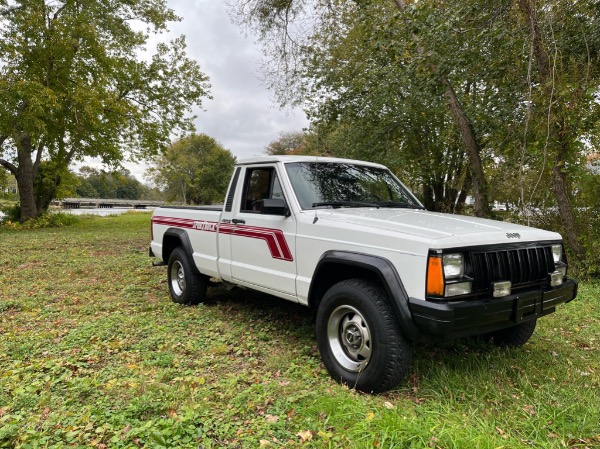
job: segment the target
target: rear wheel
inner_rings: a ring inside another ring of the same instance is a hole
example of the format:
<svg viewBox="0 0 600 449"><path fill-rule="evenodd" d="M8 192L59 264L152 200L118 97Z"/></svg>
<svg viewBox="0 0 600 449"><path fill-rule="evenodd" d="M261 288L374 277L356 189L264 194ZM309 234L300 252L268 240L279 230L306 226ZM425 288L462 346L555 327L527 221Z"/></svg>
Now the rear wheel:
<svg viewBox="0 0 600 449"><path fill-rule="evenodd" d="M377 284L361 279L352 279L339 282L328 290L320 304L317 313L316 327L318 347L324 364L331 376L337 381L362 391L376 393L388 390L396 386L409 372L411 361L411 346L400 332L395 316L387 300L386 294Z"/></svg>
<svg viewBox="0 0 600 449"><path fill-rule="evenodd" d="M533 334L537 323L537 319L532 319L532 320L524 322L512 327L489 333L484 336L487 339L491 340L493 344L502 347L519 347L527 343Z"/></svg>
<svg viewBox="0 0 600 449"><path fill-rule="evenodd" d="M196 305L205 300L207 290L208 282L207 278L199 274L183 249L180 247L174 249L169 258L168 267L168 282L170 295L174 303L189 305Z"/></svg>

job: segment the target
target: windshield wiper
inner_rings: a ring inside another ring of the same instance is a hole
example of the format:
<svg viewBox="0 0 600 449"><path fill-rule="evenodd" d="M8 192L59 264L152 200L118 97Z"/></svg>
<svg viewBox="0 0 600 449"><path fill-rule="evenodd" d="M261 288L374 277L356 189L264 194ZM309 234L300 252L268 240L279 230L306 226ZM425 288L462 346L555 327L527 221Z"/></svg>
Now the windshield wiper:
<svg viewBox="0 0 600 449"><path fill-rule="evenodd" d="M380 202L376 203L381 207L390 208L407 208L414 209L425 210L425 208L421 206L406 202L382 201L384 202Z"/></svg>
<svg viewBox="0 0 600 449"><path fill-rule="evenodd" d="M312 207L327 206L331 206L332 208L349 207L374 207L379 209L380 205L376 203L357 201L325 201L323 202L316 202L312 204Z"/></svg>

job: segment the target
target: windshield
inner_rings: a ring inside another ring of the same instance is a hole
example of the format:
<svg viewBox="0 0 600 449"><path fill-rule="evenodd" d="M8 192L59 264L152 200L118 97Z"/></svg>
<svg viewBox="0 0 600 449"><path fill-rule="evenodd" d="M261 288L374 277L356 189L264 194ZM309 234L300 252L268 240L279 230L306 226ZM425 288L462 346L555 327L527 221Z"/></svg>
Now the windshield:
<svg viewBox="0 0 600 449"><path fill-rule="evenodd" d="M403 207L424 209L418 201L388 170L370 166L342 163L298 162L285 164L285 166L292 186L302 209L308 209L322 207Z"/></svg>

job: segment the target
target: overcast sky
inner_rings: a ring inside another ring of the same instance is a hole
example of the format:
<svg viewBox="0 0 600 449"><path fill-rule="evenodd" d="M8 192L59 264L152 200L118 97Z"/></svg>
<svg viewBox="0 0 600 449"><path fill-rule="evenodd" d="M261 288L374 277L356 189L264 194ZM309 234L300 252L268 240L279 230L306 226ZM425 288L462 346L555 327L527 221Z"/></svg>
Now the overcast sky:
<svg viewBox="0 0 600 449"><path fill-rule="evenodd" d="M196 123L199 132L205 133L215 138L239 157L262 154L266 145L284 131L299 131L308 124L302 111L282 111L278 109L271 93L262 86L259 80L259 61L261 57L260 48L252 36L245 37L242 29L231 23L224 3L219 0L168 0L169 5L184 20L171 26L171 32L175 35L184 34L187 39L189 56L198 61L202 71L210 77L212 100L207 100L204 105L205 112L198 111Z"/></svg>
<svg viewBox="0 0 600 449"><path fill-rule="evenodd" d="M264 154L265 147L283 132L298 131L309 125L302 110L280 110L274 101L272 93L262 86L259 77L260 47L253 36L244 36L244 31L231 22L225 4L220 0L168 0L168 5L184 20L170 25L170 34L160 38L169 40L182 34L186 36L189 57L198 61L202 71L210 77L212 100L203 100L203 110L195 110L197 131L215 138L238 158ZM124 164L138 179L143 180L145 165Z"/></svg>

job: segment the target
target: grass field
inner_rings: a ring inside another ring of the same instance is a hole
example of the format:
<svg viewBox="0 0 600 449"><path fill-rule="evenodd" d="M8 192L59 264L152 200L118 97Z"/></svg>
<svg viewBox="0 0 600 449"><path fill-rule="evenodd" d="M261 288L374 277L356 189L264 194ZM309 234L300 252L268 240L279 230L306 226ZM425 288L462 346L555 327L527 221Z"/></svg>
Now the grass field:
<svg viewBox="0 0 600 449"><path fill-rule="evenodd" d="M521 349L500 349L478 344L457 343L446 346L416 346L413 370L409 379L394 392L377 396L360 394L332 382L319 360L310 313L305 308L267 296L241 290L211 289L207 303L197 307L180 307L168 298L165 267L152 268L147 254L150 214L142 213L103 218L84 218L77 224L64 228L16 231L0 230L0 447L20 448L79 447L295 448L501 448L600 448L600 284L581 285L579 298L540 322L532 340Z"/></svg>

